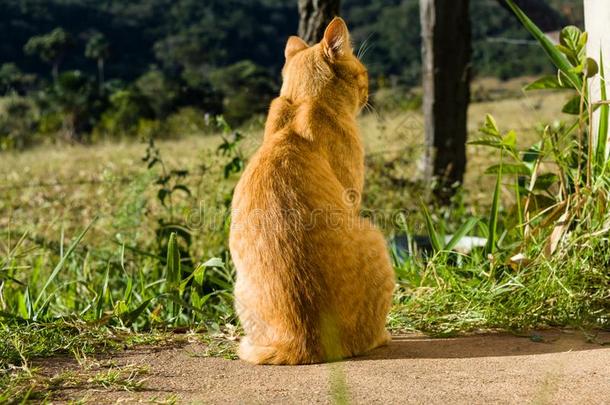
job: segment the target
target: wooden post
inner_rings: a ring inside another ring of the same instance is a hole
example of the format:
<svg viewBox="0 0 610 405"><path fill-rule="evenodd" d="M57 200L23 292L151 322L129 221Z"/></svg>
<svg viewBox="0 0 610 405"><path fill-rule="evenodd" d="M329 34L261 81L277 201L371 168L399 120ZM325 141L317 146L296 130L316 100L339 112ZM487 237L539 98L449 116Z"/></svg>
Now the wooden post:
<svg viewBox="0 0 610 405"><path fill-rule="evenodd" d="M604 69L606 78L610 77L610 1L606 0L584 0L585 28L588 33L587 55L594 60L600 65L600 51L603 56ZM602 85L599 74L590 80L590 96L592 103L601 100L601 87ZM600 108L594 113L592 127L595 135L594 139L597 139L599 124L599 120ZM610 91L610 86L606 86L607 91ZM606 147L606 154L610 148Z"/></svg>
<svg viewBox="0 0 610 405"><path fill-rule="evenodd" d="M335 16L339 16L340 10L340 0L298 0L299 18L298 36L310 45L313 45L321 40L323 36L325 28Z"/></svg>
<svg viewBox="0 0 610 405"><path fill-rule="evenodd" d="M470 95L469 86L470 80L471 34L469 12L469 0L420 0L420 17L422 29L423 104L425 128L425 150L422 163L424 175L427 181L436 180L435 194L443 202L447 202L452 193L452 185L456 182L462 182L466 164L467 112Z"/></svg>

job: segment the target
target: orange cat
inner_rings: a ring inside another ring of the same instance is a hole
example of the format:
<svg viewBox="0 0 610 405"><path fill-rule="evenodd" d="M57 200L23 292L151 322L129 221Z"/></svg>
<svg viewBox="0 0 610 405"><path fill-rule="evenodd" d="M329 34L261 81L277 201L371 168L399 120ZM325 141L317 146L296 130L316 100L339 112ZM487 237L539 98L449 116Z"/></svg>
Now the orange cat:
<svg viewBox="0 0 610 405"><path fill-rule="evenodd" d="M363 186L364 157L362 144L356 123L356 116L368 99L368 78L366 69L352 53L347 27L342 19L336 17L328 26L321 42L309 48L299 37L290 37L286 45L282 92L271 104L262 146L253 157L236 187L233 202L230 248L237 271L235 290L236 308L246 334L240 346L239 355L244 360L259 364L298 364L328 361L361 354L388 342L390 337L384 326L394 286L394 277L384 238L368 220L359 217L360 199Z"/></svg>

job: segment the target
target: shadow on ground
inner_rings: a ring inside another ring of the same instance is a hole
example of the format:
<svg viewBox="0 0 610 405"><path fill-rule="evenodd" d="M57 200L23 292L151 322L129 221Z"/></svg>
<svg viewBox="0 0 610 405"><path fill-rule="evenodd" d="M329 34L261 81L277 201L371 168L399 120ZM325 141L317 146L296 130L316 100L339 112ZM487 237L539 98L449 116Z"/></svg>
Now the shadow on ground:
<svg viewBox="0 0 610 405"><path fill-rule="evenodd" d="M387 346L376 349L367 355L362 357L352 359L352 361L359 361L393 359L441 359L516 356L526 356L538 354L558 353L572 351L586 351L607 348L610 343L610 332L598 331L585 333L580 331L564 330L550 330L534 332L519 336L507 333L487 334L449 338L431 338L423 336L394 336L391 343Z"/></svg>

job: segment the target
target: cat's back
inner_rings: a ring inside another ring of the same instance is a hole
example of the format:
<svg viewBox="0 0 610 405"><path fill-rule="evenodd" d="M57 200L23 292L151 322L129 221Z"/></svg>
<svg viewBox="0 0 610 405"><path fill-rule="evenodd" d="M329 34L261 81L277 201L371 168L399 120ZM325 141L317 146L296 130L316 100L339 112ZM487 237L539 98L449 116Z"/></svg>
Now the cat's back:
<svg viewBox="0 0 610 405"><path fill-rule="evenodd" d="M281 208L290 208L296 204L307 205L308 194L315 183L318 183L333 174L322 150L312 142L298 135L290 128L283 128L275 133L266 135L263 143L251 159L236 188L234 198L234 205L245 206L250 209L267 209L271 206L277 206Z"/></svg>

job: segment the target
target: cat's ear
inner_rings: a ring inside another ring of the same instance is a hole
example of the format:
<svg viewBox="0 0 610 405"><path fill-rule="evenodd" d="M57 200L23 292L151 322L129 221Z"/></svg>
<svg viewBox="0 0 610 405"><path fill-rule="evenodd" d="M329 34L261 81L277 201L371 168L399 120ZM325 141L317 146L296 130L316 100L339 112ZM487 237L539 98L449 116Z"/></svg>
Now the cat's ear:
<svg viewBox="0 0 610 405"><path fill-rule="evenodd" d="M308 48L308 46L300 37L296 36L289 36L285 49L285 58L287 59L302 50Z"/></svg>
<svg viewBox="0 0 610 405"><path fill-rule="evenodd" d="M339 17L335 17L329 24L325 30L323 38L321 42L325 54L332 59L338 58L352 52L349 34L347 27L343 19Z"/></svg>

